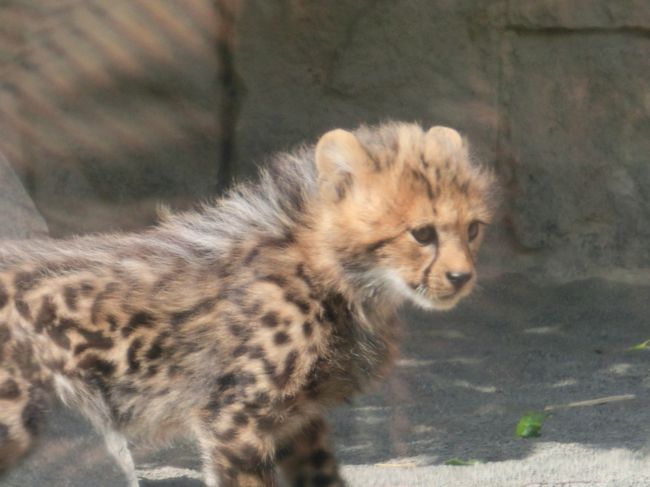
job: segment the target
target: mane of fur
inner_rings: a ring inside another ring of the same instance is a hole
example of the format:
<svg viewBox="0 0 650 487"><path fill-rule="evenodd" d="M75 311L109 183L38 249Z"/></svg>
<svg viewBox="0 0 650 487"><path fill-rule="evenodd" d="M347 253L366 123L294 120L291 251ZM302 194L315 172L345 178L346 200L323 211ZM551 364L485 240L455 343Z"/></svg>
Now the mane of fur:
<svg viewBox="0 0 650 487"><path fill-rule="evenodd" d="M172 214L168 211L161 212L161 224L143 233L91 235L64 240L4 241L0 247L0 269L23 263L37 265L49 262L73 259L83 259L87 262L101 264L107 253L118 252L125 256L141 251L144 246L149 258L194 258L198 256L217 257L233 245L257 237L286 238L299 226L309 226L315 204L319 204L318 176L314 158L314 145L300 147L292 152L276 155L255 181L237 184L224 196L213 203L204 205L199 211ZM408 134L415 144L423 132L417 124L387 123L376 127L361 126L353 132L374 164L385 167L393 163L401 154L410 152L410 148L399 146L400 132ZM472 169L477 179L492 180L480 166L472 164Z"/></svg>
<svg viewBox="0 0 650 487"><path fill-rule="evenodd" d="M217 250L225 244L249 240L255 236L265 236L273 238L284 238L298 225L308 224L308 208L318 196L317 175L314 160L314 146L301 148L291 153L280 154L273 159L268 167L262 170L257 181L238 184L214 204L206 205L199 212L171 215L163 222L162 229L167 232L178 232L194 241L198 245L204 245Z"/></svg>

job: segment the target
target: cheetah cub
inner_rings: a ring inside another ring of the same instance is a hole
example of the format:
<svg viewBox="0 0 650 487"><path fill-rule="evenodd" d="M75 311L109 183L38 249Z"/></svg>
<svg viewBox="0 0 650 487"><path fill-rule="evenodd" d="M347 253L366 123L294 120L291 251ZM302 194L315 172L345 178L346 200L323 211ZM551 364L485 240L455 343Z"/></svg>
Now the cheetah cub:
<svg viewBox="0 0 650 487"><path fill-rule="evenodd" d="M139 485L125 439L189 433L199 442L207 486L276 486L276 466L290 486L344 486L331 451L324 417L328 408L363 390L386 374L394 357L399 323L395 312L404 301L429 309L449 309L470 292L476 279L474 261L485 227L493 212L494 176L471 162L465 141L452 129L436 126L425 132L416 124L390 123L378 127L326 132L316 145L277 157L256 183L237 186L227 196L198 212L166 216L159 225L141 234L99 235L63 241L5 242L0 246L0 470L8 468L28 450L39 429L40 418L51 396L80 411L107 437L107 446L127 475L130 487Z"/></svg>

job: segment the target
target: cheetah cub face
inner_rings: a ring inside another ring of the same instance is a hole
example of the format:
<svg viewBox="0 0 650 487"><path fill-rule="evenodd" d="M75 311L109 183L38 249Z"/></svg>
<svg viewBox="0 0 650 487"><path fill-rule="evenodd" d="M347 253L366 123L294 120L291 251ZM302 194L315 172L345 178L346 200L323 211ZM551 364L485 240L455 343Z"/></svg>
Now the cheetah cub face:
<svg viewBox="0 0 650 487"><path fill-rule="evenodd" d="M424 133L417 125L404 124L389 132L358 130L352 133L337 129L322 137L316 148L316 164L319 172L321 197L323 201L328 243L338 256L342 272L355 287L372 296L398 304L407 300L426 309L451 309L463 297L470 293L476 282L475 260L486 226L492 219L496 180L491 172L472 163L468 154L467 144L456 130L444 127L434 127Z"/></svg>

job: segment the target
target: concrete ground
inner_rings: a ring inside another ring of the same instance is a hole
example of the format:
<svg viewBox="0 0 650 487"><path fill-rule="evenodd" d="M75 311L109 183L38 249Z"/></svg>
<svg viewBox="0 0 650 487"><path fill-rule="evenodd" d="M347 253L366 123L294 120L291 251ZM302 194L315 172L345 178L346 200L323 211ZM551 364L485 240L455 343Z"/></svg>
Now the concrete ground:
<svg viewBox="0 0 650 487"><path fill-rule="evenodd" d="M593 279L561 285L538 286L520 275L506 275L482 281L480 288L454 311L442 314L430 314L406 309L402 357L391 379L377 391L333 412L336 447L351 487L409 487L413 486L460 487L535 487L539 486L622 487L650 486L650 351L632 351L628 348L650 338L650 288ZM106 453L99 438L69 413L56 411L39 448L22 466L0 481L0 486L115 486L126 484ZM181 487L200 486L199 465L194 447L180 444L161 450L138 446L135 450L142 485L150 487L175 486ZM522 413L550 408L550 414L543 424L540 438L520 439L513 434ZM472 466L445 466L445 461L455 458L485 462Z"/></svg>

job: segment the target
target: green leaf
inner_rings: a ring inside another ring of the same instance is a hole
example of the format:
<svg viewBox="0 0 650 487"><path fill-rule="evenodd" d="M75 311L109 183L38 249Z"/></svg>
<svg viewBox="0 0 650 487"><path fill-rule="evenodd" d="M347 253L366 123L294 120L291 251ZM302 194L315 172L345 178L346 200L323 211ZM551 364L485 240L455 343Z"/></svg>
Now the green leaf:
<svg viewBox="0 0 650 487"><path fill-rule="evenodd" d="M633 351L646 350L650 348L650 339L627 349L630 351Z"/></svg>
<svg viewBox="0 0 650 487"><path fill-rule="evenodd" d="M444 462L445 465L454 466L467 466L479 464L485 463L483 461L479 460L464 460L457 458L453 458Z"/></svg>
<svg viewBox="0 0 650 487"><path fill-rule="evenodd" d="M516 427L516 436L523 438L539 437L541 434L541 427L546 415L540 412L530 412L523 415L520 419Z"/></svg>

